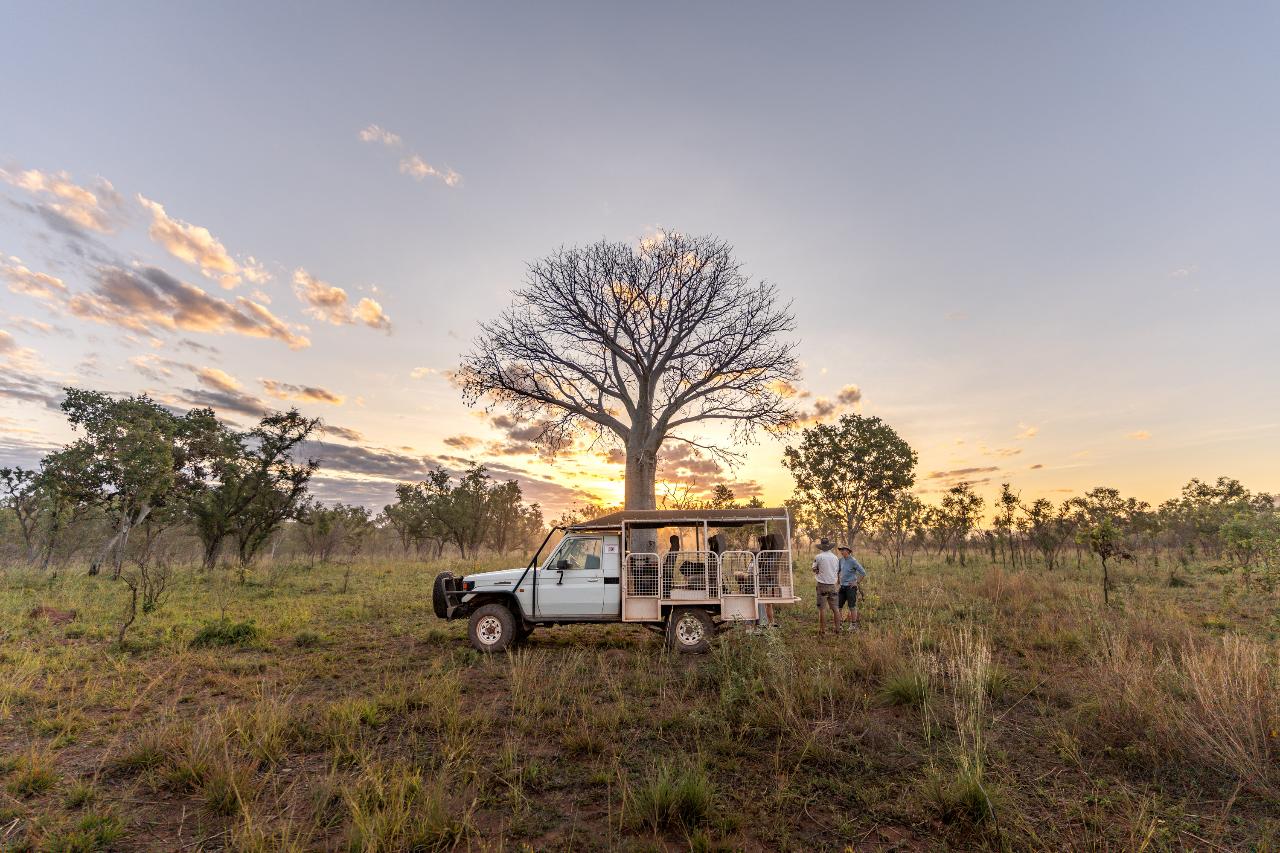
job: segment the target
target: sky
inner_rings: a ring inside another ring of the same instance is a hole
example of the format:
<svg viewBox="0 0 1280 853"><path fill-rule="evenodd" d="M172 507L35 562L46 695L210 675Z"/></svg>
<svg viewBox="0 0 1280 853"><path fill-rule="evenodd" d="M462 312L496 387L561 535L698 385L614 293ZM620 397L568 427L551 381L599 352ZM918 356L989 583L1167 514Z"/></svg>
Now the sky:
<svg viewBox="0 0 1280 853"><path fill-rule="evenodd" d="M929 500L963 478L989 496L1007 481L1026 498L1060 498L1103 484L1156 503L1193 477L1236 476L1253 490L1280 491L1280 39L1280 5L1264 3L425 4L231 3L5 4L0 54L0 464L28 464L73 436L56 407L63 385L150 395L180 408L207 404L242 426L266 409L295 405L330 428L311 449L323 462L317 494L381 507L399 482L480 460L549 510L622 497L621 471L598 447L547 460L529 443L528 426L465 405L449 378L483 321L498 315L532 262L562 247L605 239L636 242L670 230L725 238L750 276L776 284L795 311L805 410L881 416L919 451L918 490ZM778 440L763 437L735 470L677 453L663 465L667 481L700 489L718 481L776 504L792 490Z"/></svg>

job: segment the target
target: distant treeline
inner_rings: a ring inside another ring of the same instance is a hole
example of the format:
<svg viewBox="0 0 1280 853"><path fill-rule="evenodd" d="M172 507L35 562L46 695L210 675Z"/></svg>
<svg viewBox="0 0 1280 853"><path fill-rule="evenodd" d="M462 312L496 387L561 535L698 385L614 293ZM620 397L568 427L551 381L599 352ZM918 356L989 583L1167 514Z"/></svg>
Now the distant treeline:
<svg viewBox="0 0 1280 853"><path fill-rule="evenodd" d="M263 552L324 560L376 550L411 552L439 557L447 546L467 557L486 547L499 552L526 549L545 532L540 507L525 504L518 482L496 482L477 464L455 478L443 469L433 469L423 483L400 485L395 502L376 515L364 506L322 503L311 494L310 483L321 463L301 456L304 443L321 427L319 420L304 418L296 409L269 414L246 432L230 428L208 407L178 413L145 395L116 398L100 392L69 388L61 409L80 438L44 457L36 468L0 467L0 560L54 570L67 565L87 565L91 574L106 569L117 577L124 566L198 562L207 569L227 560L245 567Z"/></svg>

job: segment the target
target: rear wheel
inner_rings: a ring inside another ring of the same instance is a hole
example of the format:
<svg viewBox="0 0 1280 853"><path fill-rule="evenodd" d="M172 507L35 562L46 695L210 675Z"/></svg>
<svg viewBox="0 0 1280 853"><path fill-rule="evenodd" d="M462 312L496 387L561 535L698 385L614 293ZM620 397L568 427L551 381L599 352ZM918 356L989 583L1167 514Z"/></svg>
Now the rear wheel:
<svg viewBox="0 0 1280 853"><path fill-rule="evenodd" d="M472 646L479 651L489 653L505 651L517 637L515 620L510 610L502 604L492 603L477 608L469 619L468 634Z"/></svg>
<svg viewBox="0 0 1280 853"><path fill-rule="evenodd" d="M687 607L673 609L668 618L667 627L667 643L669 648L682 653L697 654L709 651L714 633L714 626L710 613L700 608Z"/></svg>

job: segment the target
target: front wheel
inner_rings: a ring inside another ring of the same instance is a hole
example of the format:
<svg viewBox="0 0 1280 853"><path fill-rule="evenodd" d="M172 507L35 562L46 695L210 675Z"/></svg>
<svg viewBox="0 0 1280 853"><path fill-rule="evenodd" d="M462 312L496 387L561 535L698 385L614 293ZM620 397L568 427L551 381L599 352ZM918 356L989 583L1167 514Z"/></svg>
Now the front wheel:
<svg viewBox="0 0 1280 853"><path fill-rule="evenodd" d="M492 603L478 607L470 617L468 628L469 641L476 650L488 653L500 652L506 650L516 638L515 620L510 610L502 604Z"/></svg>
<svg viewBox="0 0 1280 853"><path fill-rule="evenodd" d="M682 653L697 654L709 651L714 633L714 625L710 614L702 608L675 608L669 615L667 625L667 643L669 648Z"/></svg>

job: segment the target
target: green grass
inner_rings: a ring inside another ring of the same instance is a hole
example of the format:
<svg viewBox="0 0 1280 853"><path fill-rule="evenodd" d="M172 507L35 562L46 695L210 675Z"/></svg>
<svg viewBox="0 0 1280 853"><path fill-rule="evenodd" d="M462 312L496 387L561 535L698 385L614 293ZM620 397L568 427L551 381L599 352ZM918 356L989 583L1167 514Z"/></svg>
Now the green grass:
<svg viewBox="0 0 1280 853"><path fill-rule="evenodd" d="M344 566L262 566L240 584L232 573L177 568L169 600L131 627L127 651L112 642L127 591L109 579L66 570L53 579L15 568L0 577L0 777L0 829L9 848L39 850L360 850L870 848L1135 849L1269 849L1280 845L1280 760L1276 598L1232 574L1190 564L1177 569L1192 586L1170 585L1168 565L1125 564L1116 571L1123 602L1103 611L1094 565L1013 571L974 560L964 567L923 559L894 571L870 553L860 633L818 639L812 598L780 612L780 632L725 632L709 655L692 658L667 654L659 637L634 626L571 626L539 630L515 653L490 658L471 651L462 624L435 620L428 595L433 574L511 564L509 557L468 565L377 559L354 565L344 594ZM24 618L37 605L78 612L71 626ZM959 637L979 638L962 655ZM991 655L975 670L974 649Z"/></svg>

